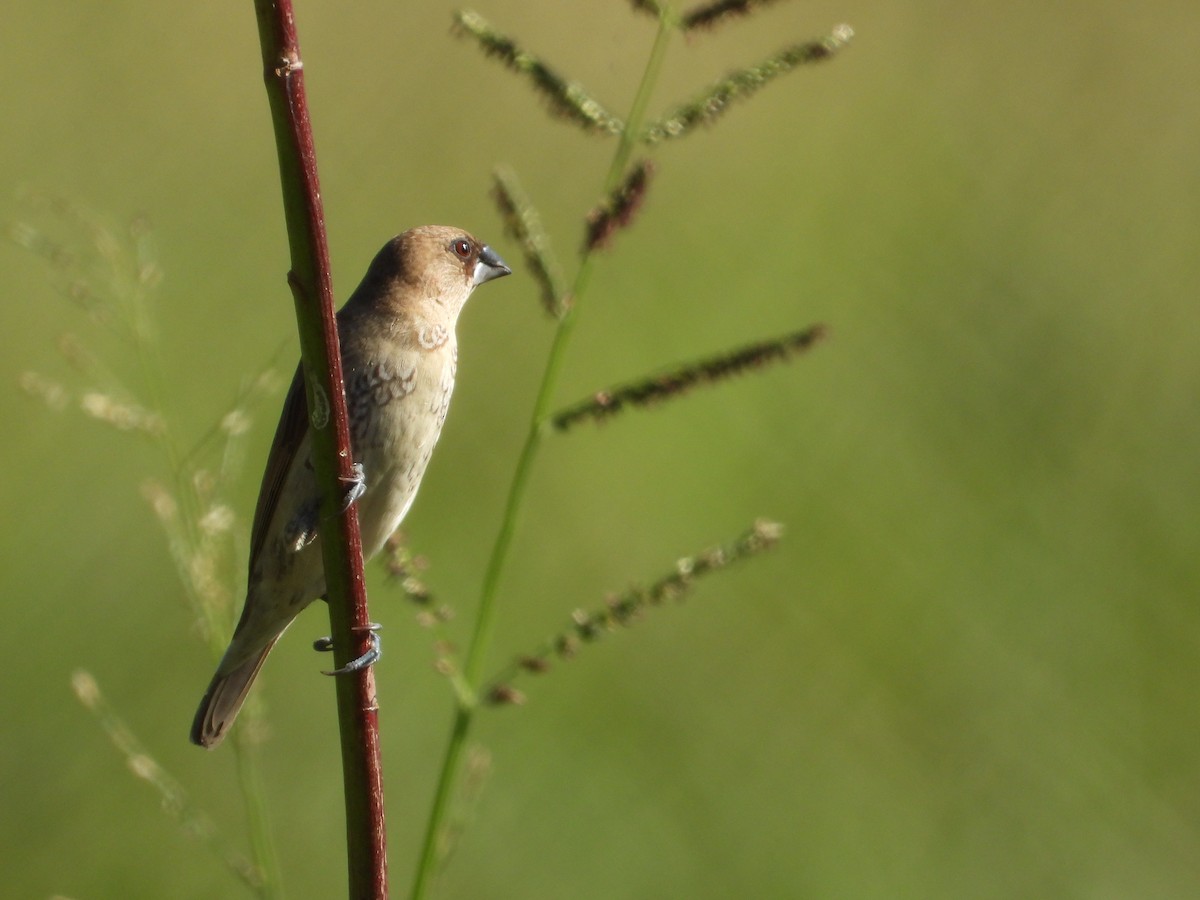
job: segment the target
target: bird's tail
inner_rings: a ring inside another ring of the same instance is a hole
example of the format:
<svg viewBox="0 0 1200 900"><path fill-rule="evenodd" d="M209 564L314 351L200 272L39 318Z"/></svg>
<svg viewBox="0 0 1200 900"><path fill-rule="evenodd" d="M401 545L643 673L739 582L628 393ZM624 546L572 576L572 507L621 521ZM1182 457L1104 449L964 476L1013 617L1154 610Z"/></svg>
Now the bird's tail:
<svg viewBox="0 0 1200 900"><path fill-rule="evenodd" d="M190 738L192 742L207 749L215 748L224 738L239 712L253 683L275 642L273 640L258 653L228 672L218 668L198 708L191 729Z"/></svg>

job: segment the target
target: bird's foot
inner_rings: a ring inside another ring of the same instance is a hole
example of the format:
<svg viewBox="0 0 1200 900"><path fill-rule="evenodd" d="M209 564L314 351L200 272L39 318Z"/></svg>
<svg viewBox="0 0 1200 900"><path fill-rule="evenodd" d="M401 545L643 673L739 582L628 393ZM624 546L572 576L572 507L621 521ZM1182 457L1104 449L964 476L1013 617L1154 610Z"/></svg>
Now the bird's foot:
<svg viewBox="0 0 1200 900"><path fill-rule="evenodd" d="M359 671L377 662L382 656L381 642L378 632L383 626L377 623L370 623L364 628L351 629L356 632L367 631L369 635L370 647L366 653L350 661L345 665L331 671L322 671L326 675L333 676L349 674ZM333 642L331 637L327 636L316 639L313 643L313 649L322 652L328 652L333 650Z"/></svg>
<svg viewBox="0 0 1200 900"><path fill-rule="evenodd" d="M341 512L348 510L366 491L366 480L365 471L362 463L354 462L352 466L352 474L348 477L339 477L339 481L346 486L346 492L343 498Z"/></svg>

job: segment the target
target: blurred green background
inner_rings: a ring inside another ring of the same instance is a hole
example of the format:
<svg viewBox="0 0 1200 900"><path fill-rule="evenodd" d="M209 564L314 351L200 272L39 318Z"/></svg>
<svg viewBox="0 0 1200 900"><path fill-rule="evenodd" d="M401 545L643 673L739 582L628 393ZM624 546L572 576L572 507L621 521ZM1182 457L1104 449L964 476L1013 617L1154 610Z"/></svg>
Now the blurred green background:
<svg viewBox="0 0 1200 900"><path fill-rule="evenodd" d="M1200 512L1200 381L1198 115L1200 8L1190 2L788 3L671 47L653 110L687 98L724 72L848 21L858 36L838 60L792 74L711 128L655 151L660 172L639 222L598 266L559 390L561 403L658 367L823 320L834 337L804 360L546 443L506 578L494 662L532 646L607 591L664 574L675 557L732 537L759 514L789 527L777 552L704 582L683 608L666 608L532 683L527 707L485 714L475 735L492 753L492 772L441 884L445 897L1192 897L1200 895ZM10 423L4 477L6 674L2 689L0 850L9 897L241 897L245 892L205 850L171 823L70 691L70 673L85 667L156 758L239 846L244 825L232 752L204 753L186 744L187 725L212 668L138 485L165 472L148 444L27 396L16 385L27 369L73 384L54 343L66 331L103 348L31 255L4 245L0 414ZM0 219L22 219L21 188L51 191L121 220L147 215L165 274L158 317L173 427L189 443L224 413L244 376L295 354L279 191L251 3L14 2L0 34L0 73L7 97L0 154ZM525 85L450 35L447 3L299 3L298 13L339 297L345 297L385 238L415 223L467 226L517 263L486 193L493 165L513 165L569 264L613 148L549 118ZM475 296L460 326L459 388L443 439L407 527L463 642L551 331L521 270ZM328 627L315 608L300 619L261 679L272 731L263 753L266 787L290 897L343 895L342 812L332 693L307 642ZM387 626L380 676L393 886L404 895L448 729L451 699L427 633L373 567L373 614ZM623 2L484 2L482 14L624 114L655 28ZM279 398L261 407L232 504L248 518Z"/></svg>

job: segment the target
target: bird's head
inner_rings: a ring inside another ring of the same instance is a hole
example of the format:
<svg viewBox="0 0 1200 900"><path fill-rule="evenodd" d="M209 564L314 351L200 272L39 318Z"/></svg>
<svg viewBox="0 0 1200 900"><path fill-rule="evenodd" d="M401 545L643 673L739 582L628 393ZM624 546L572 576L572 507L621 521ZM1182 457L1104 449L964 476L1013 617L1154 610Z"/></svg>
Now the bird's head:
<svg viewBox="0 0 1200 900"><path fill-rule="evenodd" d="M424 316L455 320L474 288L488 281L511 274L511 270L490 247L462 229L445 226L421 226L409 230L389 241L375 257L357 293L385 297L389 305L397 305L410 311L417 307Z"/></svg>

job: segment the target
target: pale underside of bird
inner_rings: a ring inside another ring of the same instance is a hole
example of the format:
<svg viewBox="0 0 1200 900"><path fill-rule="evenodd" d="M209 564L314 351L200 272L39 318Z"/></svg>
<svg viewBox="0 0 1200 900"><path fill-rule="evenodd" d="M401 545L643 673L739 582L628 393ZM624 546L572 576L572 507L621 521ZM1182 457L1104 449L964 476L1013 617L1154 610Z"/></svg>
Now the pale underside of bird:
<svg viewBox="0 0 1200 900"><path fill-rule="evenodd" d="M447 415L457 367L456 320L474 287L512 272L490 248L459 228L427 226L410 230L388 242L371 263L367 275L337 316L353 454L365 479L365 489L356 498L364 558L376 554L399 525L412 504ZM301 372L298 368L287 396L265 471L253 522L246 602L229 646L196 713L190 736L193 742L211 749L225 737L273 645L302 609L326 593L319 523L321 498L311 464L307 406Z"/></svg>

